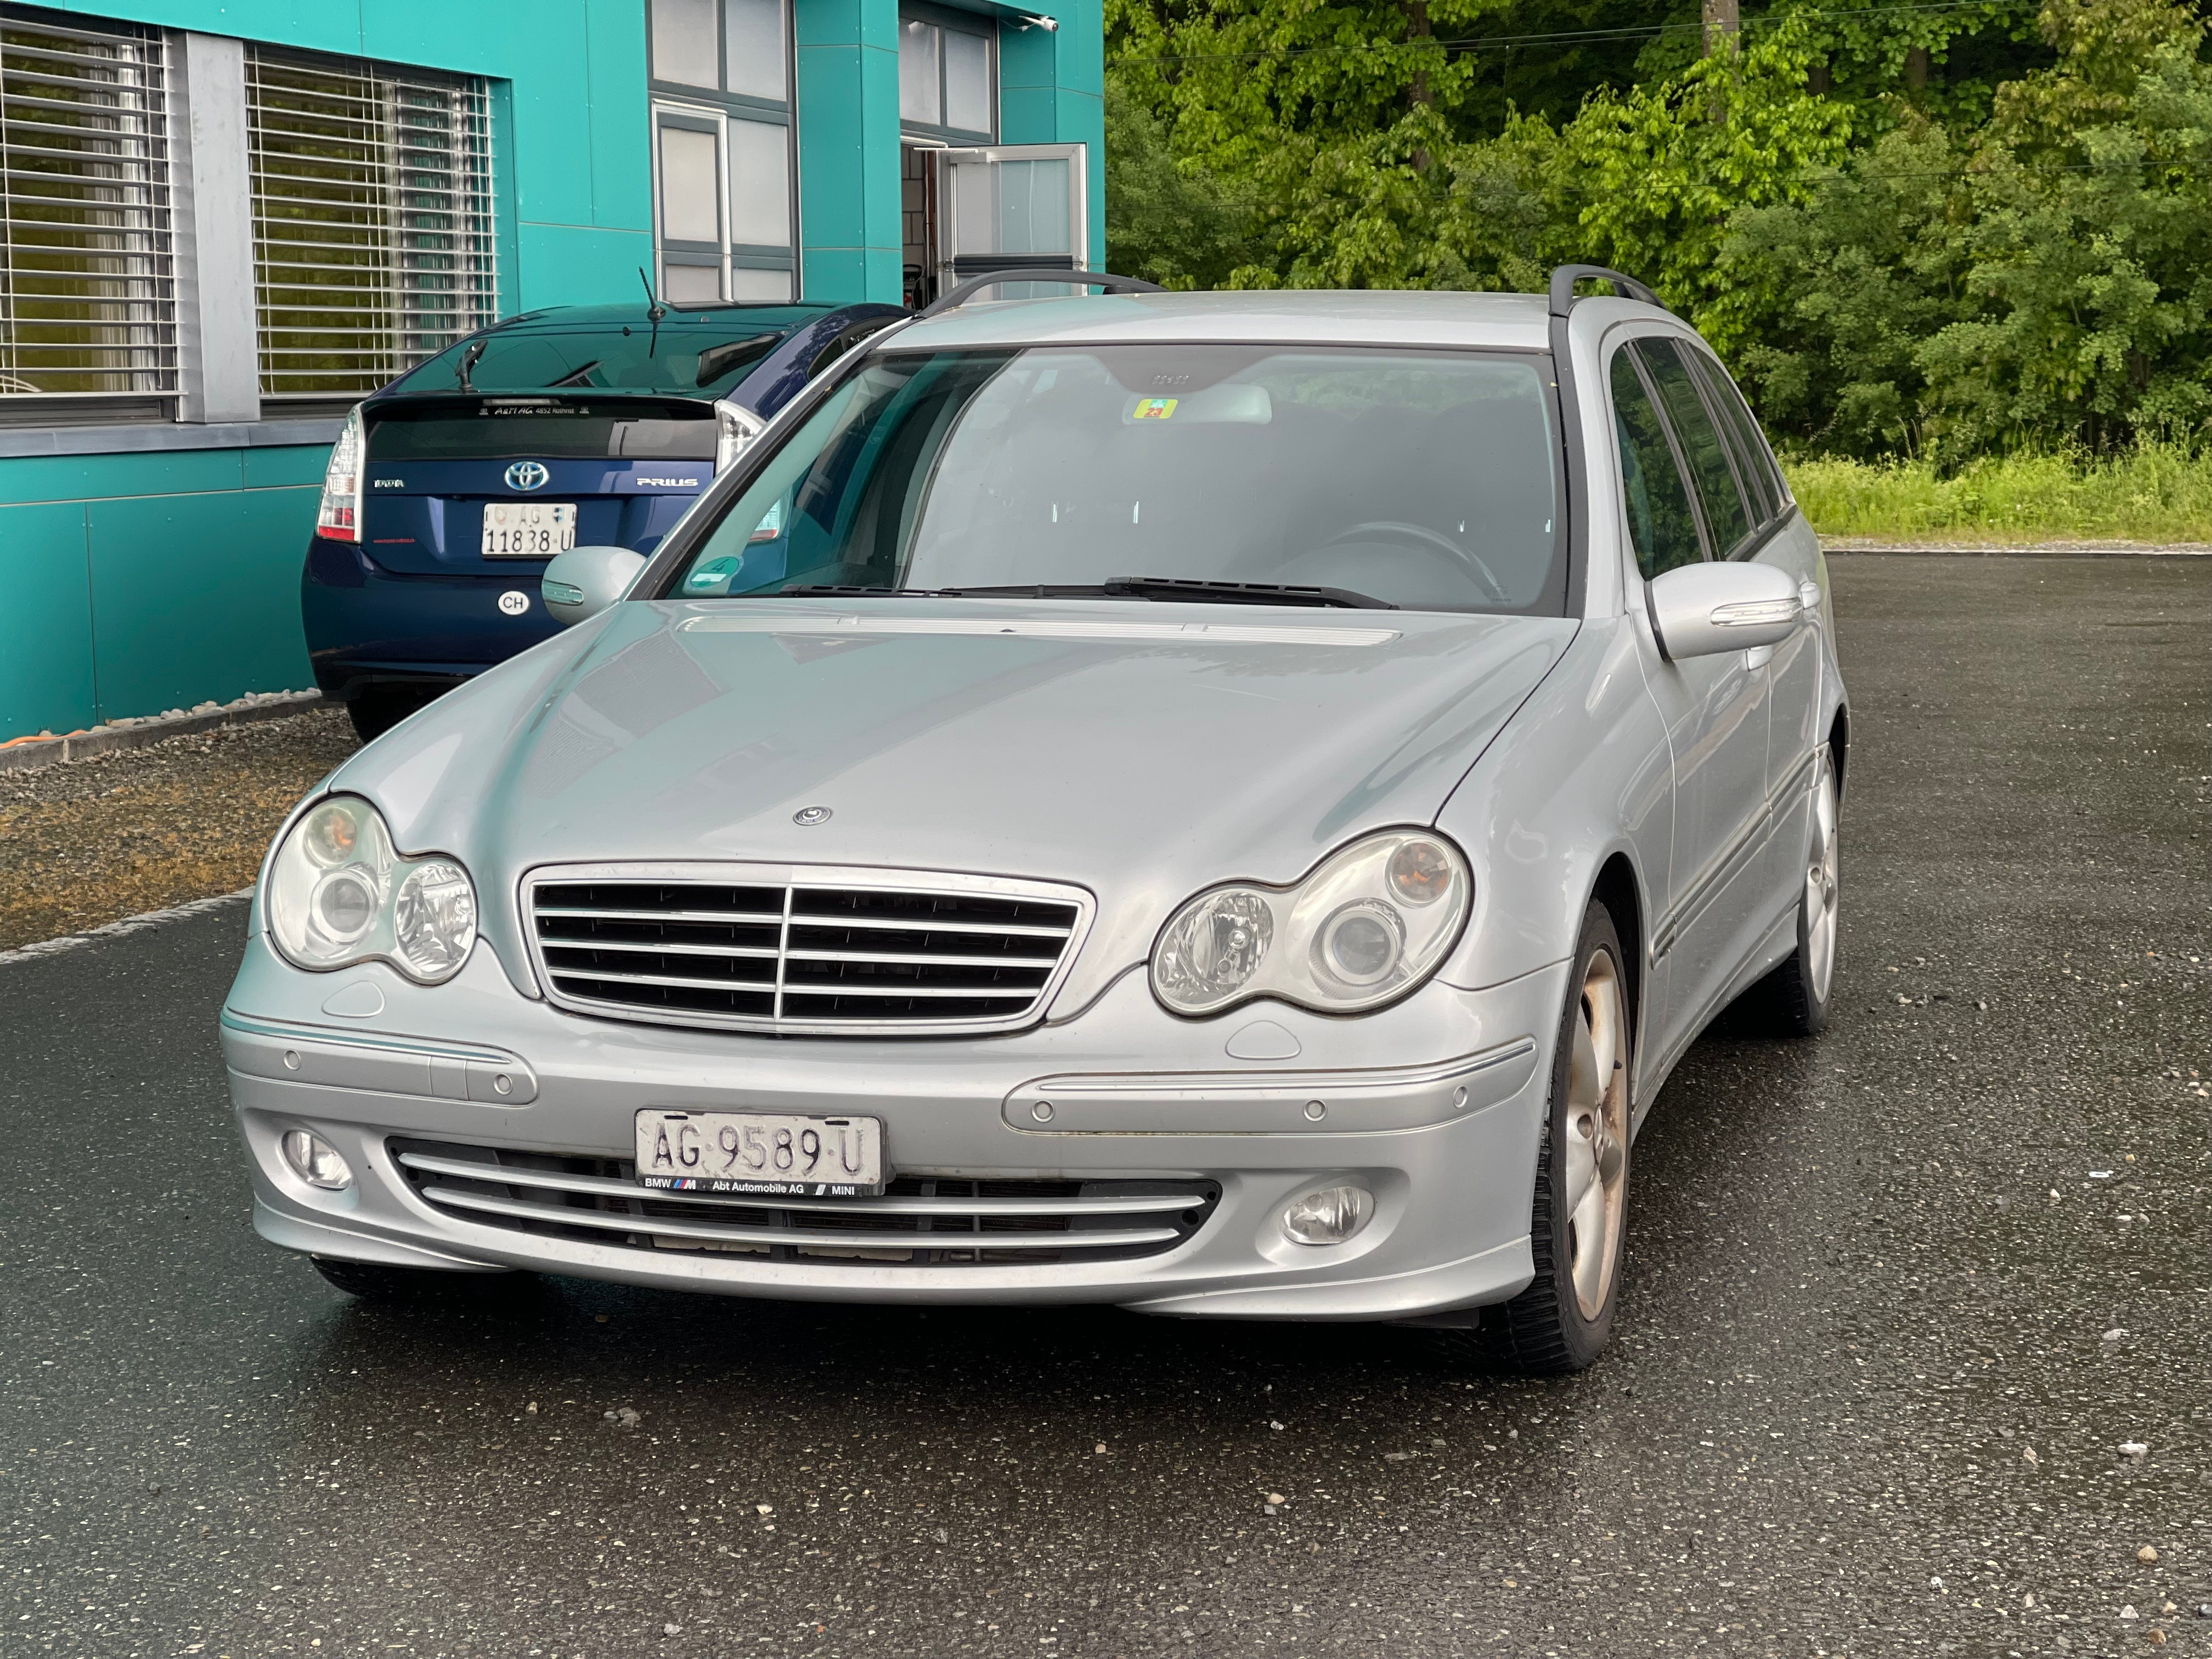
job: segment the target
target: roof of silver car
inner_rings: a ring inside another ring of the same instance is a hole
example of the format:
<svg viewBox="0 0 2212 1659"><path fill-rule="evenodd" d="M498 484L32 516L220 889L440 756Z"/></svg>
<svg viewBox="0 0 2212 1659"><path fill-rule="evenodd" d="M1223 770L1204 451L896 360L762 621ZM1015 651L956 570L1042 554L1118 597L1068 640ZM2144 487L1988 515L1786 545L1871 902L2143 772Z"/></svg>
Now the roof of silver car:
<svg viewBox="0 0 2212 1659"><path fill-rule="evenodd" d="M1547 344L1548 302L1542 295L1386 290L1271 290L1081 296L965 305L901 331L883 343L890 350L1021 344L1201 342L1233 342L1484 346L1541 349Z"/></svg>

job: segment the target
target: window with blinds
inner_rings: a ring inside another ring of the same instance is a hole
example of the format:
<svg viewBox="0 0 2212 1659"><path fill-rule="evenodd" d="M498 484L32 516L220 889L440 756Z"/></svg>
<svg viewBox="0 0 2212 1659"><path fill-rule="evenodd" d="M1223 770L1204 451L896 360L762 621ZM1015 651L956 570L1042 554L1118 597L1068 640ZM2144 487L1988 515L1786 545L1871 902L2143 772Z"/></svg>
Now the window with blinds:
<svg viewBox="0 0 2212 1659"><path fill-rule="evenodd" d="M260 386L264 398L331 398L370 392L495 317L497 301L491 137L487 84L480 79L250 46L246 64Z"/></svg>
<svg viewBox="0 0 2212 1659"><path fill-rule="evenodd" d="M791 88L791 21L787 0L650 0L648 21L656 233L661 297L675 303L787 302L796 297L797 278Z"/></svg>
<svg viewBox="0 0 2212 1659"><path fill-rule="evenodd" d="M0 400L53 397L131 398L174 392L177 383L176 323L161 41L158 36L56 14L0 6Z"/></svg>

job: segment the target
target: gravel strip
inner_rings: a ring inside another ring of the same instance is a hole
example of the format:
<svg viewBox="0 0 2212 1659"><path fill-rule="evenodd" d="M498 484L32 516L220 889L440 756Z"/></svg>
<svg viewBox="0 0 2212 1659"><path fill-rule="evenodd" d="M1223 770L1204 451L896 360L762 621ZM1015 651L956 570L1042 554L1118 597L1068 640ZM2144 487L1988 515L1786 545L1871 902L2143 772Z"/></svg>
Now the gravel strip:
<svg viewBox="0 0 2212 1659"><path fill-rule="evenodd" d="M77 933L114 921L236 890L252 883L268 843L291 806L359 745L343 709L325 708L290 718L204 732L150 746L19 773L0 772L0 951Z"/></svg>

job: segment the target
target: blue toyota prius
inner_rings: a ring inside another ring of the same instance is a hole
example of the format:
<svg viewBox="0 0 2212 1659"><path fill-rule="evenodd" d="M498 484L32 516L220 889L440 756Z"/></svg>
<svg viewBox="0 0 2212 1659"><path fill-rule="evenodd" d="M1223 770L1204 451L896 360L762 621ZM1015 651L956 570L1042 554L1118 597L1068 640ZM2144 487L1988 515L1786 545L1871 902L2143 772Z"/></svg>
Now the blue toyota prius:
<svg viewBox="0 0 2212 1659"><path fill-rule="evenodd" d="M363 740L374 738L450 687L554 634L538 591L545 562L574 545L620 545L648 554L714 476L811 377L870 334L907 313L885 305L677 306L644 301L528 312L468 337L356 406L332 451L302 581L303 623L317 682L325 695L345 701Z"/></svg>

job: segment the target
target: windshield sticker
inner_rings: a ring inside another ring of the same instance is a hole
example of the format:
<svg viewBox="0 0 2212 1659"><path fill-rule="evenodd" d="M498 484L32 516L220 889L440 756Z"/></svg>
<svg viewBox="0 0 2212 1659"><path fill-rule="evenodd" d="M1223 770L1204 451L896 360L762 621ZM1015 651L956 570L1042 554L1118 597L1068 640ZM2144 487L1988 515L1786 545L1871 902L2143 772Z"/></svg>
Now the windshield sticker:
<svg viewBox="0 0 2212 1659"><path fill-rule="evenodd" d="M1150 419L1166 420L1172 418L1181 400L1175 398L1145 398L1137 399L1129 417L1133 421Z"/></svg>

